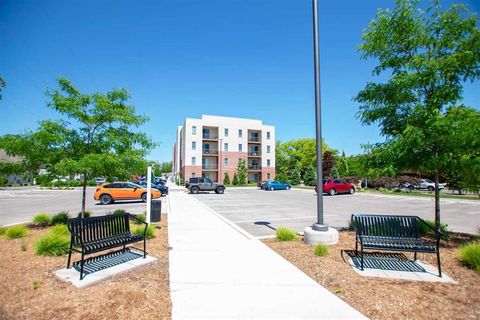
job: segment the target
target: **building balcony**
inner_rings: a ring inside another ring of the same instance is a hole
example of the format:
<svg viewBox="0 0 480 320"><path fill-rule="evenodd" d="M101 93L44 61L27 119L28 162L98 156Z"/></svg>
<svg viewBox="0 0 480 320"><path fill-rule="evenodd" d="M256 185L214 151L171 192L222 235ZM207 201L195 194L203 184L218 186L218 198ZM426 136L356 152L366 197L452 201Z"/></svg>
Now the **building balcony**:
<svg viewBox="0 0 480 320"><path fill-rule="evenodd" d="M249 151L248 152L248 156L251 157L261 157L261 151L257 151L251 150Z"/></svg>
<svg viewBox="0 0 480 320"><path fill-rule="evenodd" d="M248 170L252 171L261 170L261 167L263 167L259 164L248 164Z"/></svg>
<svg viewBox="0 0 480 320"><path fill-rule="evenodd" d="M212 134L214 133L205 134L205 132L202 136L204 141L205 140L212 140L217 141L218 139L218 134Z"/></svg>
<svg viewBox="0 0 480 320"><path fill-rule="evenodd" d="M261 139L260 137L250 136L248 138L248 143L259 144L261 143Z"/></svg>
<svg viewBox="0 0 480 320"><path fill-rule="evenodd" d="M206 156L217 156L218 154L218 149L213 149L209 148L211 149L202 149L202 154Z"/></svg>
<svg viewBox="0 0 480 320"><path fill-rule="evenodd" d="M214 171L218 170L218 164L202 164L202 169L205 170L209 170Z"/></svg>

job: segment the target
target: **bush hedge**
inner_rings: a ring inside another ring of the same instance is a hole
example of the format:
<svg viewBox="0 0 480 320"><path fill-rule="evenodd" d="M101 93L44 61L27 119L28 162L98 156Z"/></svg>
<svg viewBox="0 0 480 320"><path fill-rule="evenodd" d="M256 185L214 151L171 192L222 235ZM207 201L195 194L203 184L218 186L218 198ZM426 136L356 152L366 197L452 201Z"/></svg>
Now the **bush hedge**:
<svg viewBox="0 0 480 320"><path fill-rule="evenodd" d="M41 212L34 216L32 220L33 224L44 227L50 225L52 218L48 213Z"/></svg>
<svg viewBox="0 0 480 320"><path fill-rule="evenodd" d="M25 226L21 225L16 225L18 226L13 226L8 228L5 233L5 236L10 239L14 239L21 238L25 237L27 234L27 229Z"/></svg>
<svg viewBox="0 0 480 320"><path fill-rule="evenodd" d="M474 270L478 273L480 274L480 242L473 242L463 246L458 249L458 257L461 262L466 266Z"/></svg>
<svg viewBox="0 0 480 320"><path fill-rule="evenodd" d="M84 218L89 218L91 215L92 214L88 211L85 211L84 214ZM82 214L80 211L77 216L79 218L80 218Z"/></svg>
<svg viewBox="0 0 480 320"><path fill-rule="evenodd" d="M68 211L62 211L52 217L51 222L53 225L62 224L66 225L68 221L69 217Z"/></svg>
<svg viewBox="0 0 480 320"><path fill-rule="evenodd" d="M296 238L296 233L293 231L289 229L285 228L280 228L276 230L276 239L279 241L288 241L295 240Z"/></svg>

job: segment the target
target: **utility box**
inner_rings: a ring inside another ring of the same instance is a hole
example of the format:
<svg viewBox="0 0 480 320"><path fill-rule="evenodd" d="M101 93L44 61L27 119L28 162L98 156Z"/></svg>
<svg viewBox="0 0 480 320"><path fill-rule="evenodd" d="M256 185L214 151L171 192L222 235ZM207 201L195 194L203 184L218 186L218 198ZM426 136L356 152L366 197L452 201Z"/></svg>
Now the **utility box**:
<svg viewBox="0 0 480 320"><path fill-rule="evenodd" d="M149 222L160 222L161 218L161 207L162 201L159 199L152 199L151 202L151 210L150 214L152 215L150 217L151 221Z"/></svg>

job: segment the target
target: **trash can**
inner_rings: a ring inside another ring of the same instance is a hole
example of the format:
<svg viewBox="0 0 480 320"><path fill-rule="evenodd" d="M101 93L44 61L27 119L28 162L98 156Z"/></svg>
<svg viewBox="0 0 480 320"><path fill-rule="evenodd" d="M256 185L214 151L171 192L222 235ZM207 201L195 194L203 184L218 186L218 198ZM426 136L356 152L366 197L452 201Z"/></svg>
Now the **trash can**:
<svg viewBox="0 0 480 320"><path fill-rule="evenodd" d="M152 199L151 202L151 213L150 211L151 217L151 222L160 222L161 218L161 207L162 201L159 199Z"/></svg>

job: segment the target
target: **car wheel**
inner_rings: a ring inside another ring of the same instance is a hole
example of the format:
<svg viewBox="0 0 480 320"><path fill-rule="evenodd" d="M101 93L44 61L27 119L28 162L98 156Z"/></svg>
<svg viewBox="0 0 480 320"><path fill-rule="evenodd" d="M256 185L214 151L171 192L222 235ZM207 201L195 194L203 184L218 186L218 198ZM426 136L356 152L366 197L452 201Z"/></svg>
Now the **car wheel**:
<svg viewBox="0 0 480 320"><path fill-rule="evenodd" d="M428 192L429 190L430 192L434 191L434 187L432 186L428 186L427 190L428 188Z"/></svg>
<svg viewBox="0 0 480 320"><path fill-rule="evenodd" d="M224 188L222 187L216 187L218 188L214 191L218 194L223 194L224 192Z"/></svg>
<svg viewBox="0 0 480 320"><path fill-rule="evenodd" d="M197 194L199 192L199 188L195 186L191 188L191 193L193 194Z"/></svg>
<svg viewBox="0 0 480 320"><path fill-rule="evenodd" d="M269 187L271 188L268 190L273 191L275 190L274 187Z"/></svg>
<svg viewBox="0 0 480 320"><path fill-rule="evenodd" d="M286 190L290 190L292 188L290 186L286 186Z"/></svg>
<svg viewBox="0 0 480 320"><path fill-rule="evenodd" d="M141 200L144 202L147 202L147 193L143 193L141 196Z"/></svg>
<svg viewBox="0 0 480 320"><path fill-rule="evenodd" d="M333 188L329 190L329 194L332 196L334 196L336 193L335 188L334 190Z"/></svg>
<svg viewBox="0 0 480 320"><path fill-rule="evenodd" d="M415 190L414 189L414 186L410 185L409 187L408 185L408 189L411 191Z"/></svg>
<svg viewBox="0 0 480 320"><path fill-rule="evenodd" d="M355 192L355 188L351 187L349 191L350 194L354 194Z"/></svg>
<svg viewBox="0 0 480 320"><path fill-rule="evenodd" d="M112 203L113 201L112 197L110 196L111 195L105 194L100 197L100 202L102 205L106 205Z"/></svg>

